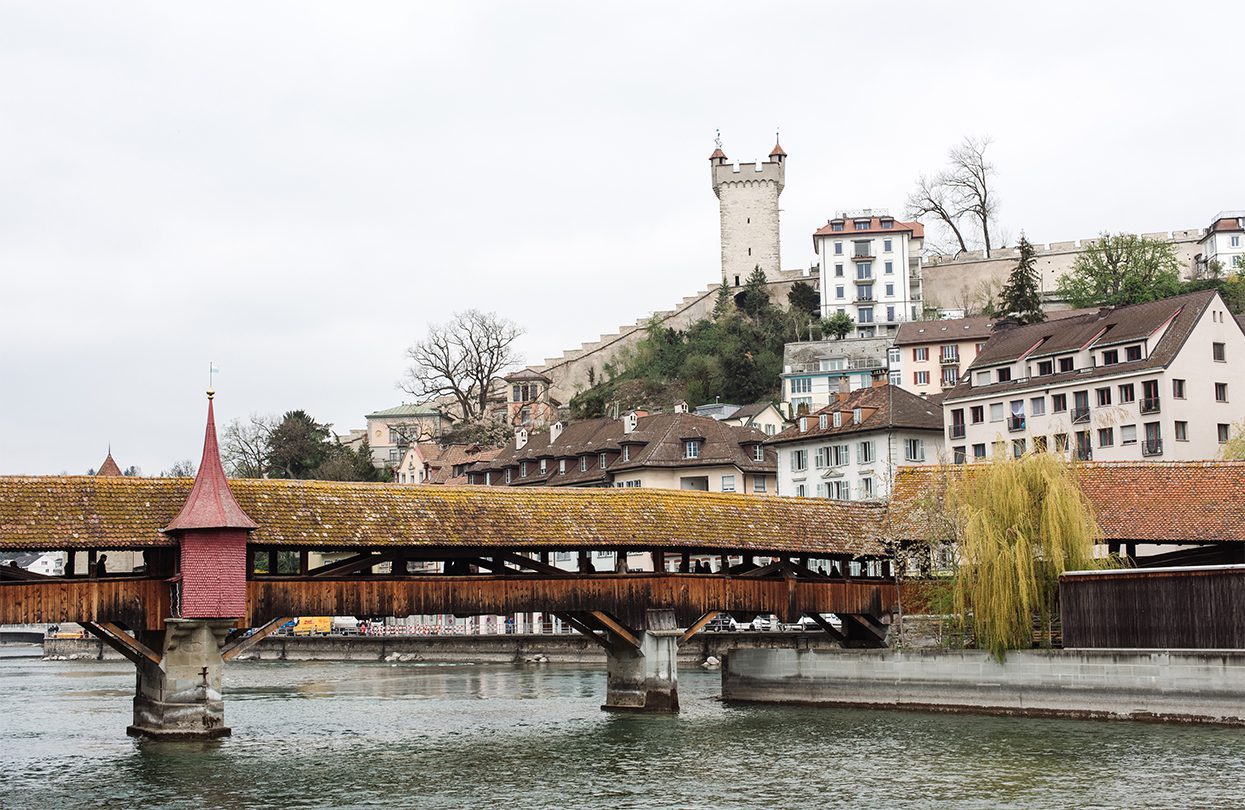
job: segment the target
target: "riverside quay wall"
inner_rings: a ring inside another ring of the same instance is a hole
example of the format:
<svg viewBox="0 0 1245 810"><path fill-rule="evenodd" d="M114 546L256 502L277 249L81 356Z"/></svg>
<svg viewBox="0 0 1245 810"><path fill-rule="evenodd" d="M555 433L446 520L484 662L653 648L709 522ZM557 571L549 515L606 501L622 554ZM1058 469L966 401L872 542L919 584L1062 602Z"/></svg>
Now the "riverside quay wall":
<svg viewBox="0 0 1245 810"><path fill-rule="evenodd" d="M779 702L978 713L1245 725L1245 651L1081 649L1014 651L1001 663L982 650L840 650L739 649L728 652L722 666L722 698L729 701Z"/></svg>
<svg viewBox="0 0 1245 810"><path fill-rule="evenodd" d="M579 664L604 667L606 663L605 651L590 639L578 634L508 634L471 636L325 636L313 637L269 636L240 656L238 660L376 661L391 660L446 662L505 663L522 662L540 656L552 663ZM707 632L696 635L679 647L679 662L685 664L697 664L711 656L720 659L728 652L745 647L781 649L832 649L838 644L823 634L776 632L743 632L721 633ZM121 659L119 655L95 638L69 639L50 638L44 641L44 656L60 659L80 660Z"/></svg>

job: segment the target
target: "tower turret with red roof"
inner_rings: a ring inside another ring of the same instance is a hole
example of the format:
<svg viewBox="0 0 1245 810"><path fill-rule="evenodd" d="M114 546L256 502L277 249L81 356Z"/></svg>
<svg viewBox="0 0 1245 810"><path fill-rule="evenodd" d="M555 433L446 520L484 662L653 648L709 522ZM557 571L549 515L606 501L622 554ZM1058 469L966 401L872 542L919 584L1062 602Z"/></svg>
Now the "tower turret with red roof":
<svg viewBox="0 0 1245 810"><path fill-rule="evenodd" d="M214 421L213 400L214 392L209 389L206 432L201 462L192 488L181 510L164 531L176 537L180 546L181 589L180 618L228 618L245 616L246 610L246 549L249 532L259 527L236 502L221 464Z"/></svg>

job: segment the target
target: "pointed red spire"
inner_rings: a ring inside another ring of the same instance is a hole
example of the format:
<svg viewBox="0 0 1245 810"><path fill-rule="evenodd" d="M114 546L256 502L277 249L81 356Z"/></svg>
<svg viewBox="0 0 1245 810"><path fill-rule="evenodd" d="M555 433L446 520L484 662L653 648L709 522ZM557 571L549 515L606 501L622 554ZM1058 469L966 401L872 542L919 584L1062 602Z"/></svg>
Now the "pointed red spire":
<svg viewBox="0 0 1245 810"><path fill-rule="evenodd" d="M97 476L114 477L123 475L121 470L111 455L110 447L107 456L96 473Z"/></svg>
<svg viewBox="0 0 1245 810"><path fill-rule="evenodd" d="M163 531L167 532L194 529L254 529L259 527L239 506L233 496L220 460L214 420L213 401L214 392L209 389L207 422L202 459L192 488L179 514Z"/></svg>
<svg viewBox="0 0 1245 810"><path fill-rule="evenodd" d="M774 147L770 154L770 157L785 157L786 153L777 141Z"/></svg>
<svg viewBox="0 0 1245 810"><path fill-rule="evenodd" d="M709 159L712 160L721 159L726 161L727 157L720 147L714 150Z"/></svg>

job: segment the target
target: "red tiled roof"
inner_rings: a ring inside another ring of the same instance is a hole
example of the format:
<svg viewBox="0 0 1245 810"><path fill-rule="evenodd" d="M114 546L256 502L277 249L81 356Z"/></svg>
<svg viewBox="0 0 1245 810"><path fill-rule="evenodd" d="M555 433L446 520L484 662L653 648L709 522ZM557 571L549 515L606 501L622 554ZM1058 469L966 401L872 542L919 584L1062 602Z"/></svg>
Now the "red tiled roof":
<svg viewBox="0 0 1245 810"><path fill-rule="evenodd" d="M169 532L202 529L254 529L257 525L242 509L235 500L220 461L215 428L212 395L209 390L207 420L202 458L192 487L180 511L163 531Z"/></svg>
<svg viewBox="0 0 1245 810"><path fill-rule="evenodd" d="M726 160L727 157L721 148L716 148L709 158L710 160L721 159Z"/></svg>
<svg viewBox="0 0 1245 810"><path fill-rule="evenodd" d="M989 338L993 330L993 319L986 317L972 317L968 318L904 322L899 325L894 342L896 346L982 339Z"/></svg>
<svg viewBox="0 0 1245 810"><path fill-rule="evenodd" d="M781 444L823 437L883 430L896 427L942 432L944 426L941 406L937 402L917 396L899 387L885 384L859 389L806 417L808 430L800 431L798 416L795 425L768 439L766 444ZM836 427L829 416L836 412L846 413L847 417ZM864 417L858 425L851 421L852 411L861 407ZM828 415L826 428L819 427L821 413Z"/></svg>
<svg viewBox="0 0 1245 810"><path fill-rule="evenodd" d="M776 143L770 154L771 157L780 156L785 157L787 154L782 148L780 144Z"/></svg>
<svg viewBox="0 0 1245 810"><path fill-rule="evenodd" d="M342 549L405 546L561 547L733 549L798 553L866 555L883 553L878 539L884 510L877 504L657 489L583 489L568 487L440 487L271 479L240 479L232 482L238 500L259 525L250 539L251 544ZM15 550L83 548L114 549L172 546L175 541L160 531L184 502L191 484L187 479L68 477L0 477L0 548Z"/></svg>
<svg viewBox="0 0 1245 810"><path fill-rule="evenodd" d="M883 229L881 225L882 217L850 217L833 220L814 232L814 237L823 236L832 236L848 238L855 236L910 232L914 238L923 238L923 224L918 221L910 222L904 222L897 219L892 219L892 227ZM854 223L868 219L871 227L863 230L856 230ZM844 228L840 231L833 230L831 222L840 221L844 223Z"/></svg>
<svg viewBox="0 0 1245 810"><path fill-rule="evenodd" d="M113 476L119 477L124 475L121 470L114 460L109 450L107 457L98 470L95 475L108 477Z"/></svg>
<svg viewBox="0 0 1245 810"><path fill-rule="evenodd" d="M1105 542L1198 543L1223 542L1245 542L1245 461L1207 461L1203 462L1097 462L1077 464L1074 471L1095 513ZM973 464L954 466L907 466L897 469L889 515L890 530L898 536L918 537L927 531L923 522L924 507L941 503L941 496L953 476L970 476L987 465Z"/></svg>

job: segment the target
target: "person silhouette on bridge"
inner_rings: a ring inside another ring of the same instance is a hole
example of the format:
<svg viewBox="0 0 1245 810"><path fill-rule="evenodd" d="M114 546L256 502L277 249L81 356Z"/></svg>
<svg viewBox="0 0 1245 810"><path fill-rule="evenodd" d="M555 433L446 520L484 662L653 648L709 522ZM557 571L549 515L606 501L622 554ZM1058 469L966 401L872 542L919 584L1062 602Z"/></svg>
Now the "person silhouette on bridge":
<svg viewBox="0 0 1245 810"><path fill-rule="evenodd" d="M107 562L107 554L102 554L95 563L95 577L103 577L107 575L106 560Z"/></svg>

